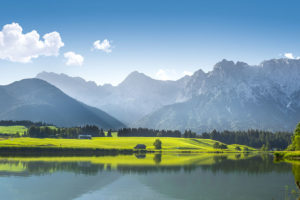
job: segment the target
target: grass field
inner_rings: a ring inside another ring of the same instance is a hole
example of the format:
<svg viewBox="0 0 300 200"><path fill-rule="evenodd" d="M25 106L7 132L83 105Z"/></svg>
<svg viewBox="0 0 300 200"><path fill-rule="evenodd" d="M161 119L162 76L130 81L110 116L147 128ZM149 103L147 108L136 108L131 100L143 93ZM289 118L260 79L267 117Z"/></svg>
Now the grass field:
<svg viewBox="0 0 300 200"><path fill-rule="evenodd" d="M25 126L0 126L0 134L13 134L20 133L18 134L23 135L25 131L26 133L27 129Z"/></svg>
<svg viewBox="0 0 300 200"><path fill-rule="evenodd" d="M24 126L18 125L14 126L0 126L0 134L14 134L19 133L21 137L28 129L28 128ZM47 126L52 129L57 129L57 127L53 126Z"/></svg>
<svg viewBox="0 0 300 200"><path fill-rule="evenodd" d="M4 138L0 139L0 147L37 147L44 148L42 147L51 148L71 148L98 149L120 149L118 150L132 149L138 144L144 144L147 146L147 150L153 151L155 150L153 144L157 138L151 137L104 137L94 138L90 140L74 139L52 139L48 138L44 139L32 138L25 138ZM180 152L184 151L199 152L212 152L221 151L213 148L213 145L216 141L208 139L177 138L176 138L159 138L162 143L162 151L173 151ZM228 145L228 149L222 151L225 152L236 152L235 148L238 146L243 150L245 146L241 145ZM254 148L248 147L249 150L255 150Z"/></svg>

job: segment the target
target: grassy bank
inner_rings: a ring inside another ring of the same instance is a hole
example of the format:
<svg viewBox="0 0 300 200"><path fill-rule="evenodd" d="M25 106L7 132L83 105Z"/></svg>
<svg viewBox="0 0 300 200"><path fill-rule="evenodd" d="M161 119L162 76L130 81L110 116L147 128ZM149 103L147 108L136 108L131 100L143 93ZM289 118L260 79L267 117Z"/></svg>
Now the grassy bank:
<svg viewBox="0 0 300 200"><path fill-rule="evenodd" d="M278 160L299 160L300 162L300 151L277 151L275 152L274 153L275 159Z"/></svg>
<svg viewBox="0 0 300 200"><path fill-rule="evenodd" d="M84 150L88 151L113 150L121 151L130 150L132 151L137 144L145 144L147 148L145 149L148 151L157 151L153 145L154 141L158 138L152 137L102 137L94 138L90 140L74 139L53 139L47 138L43 139L22 137L20 138L0 138L0 151L15 151L18 149L24 149L22 150L30 149L31 152L35 149L39 151L45 150L54 151L58 150L63 151L74 150L82 151ZM213 145L216 141L208 139L179 138L159 138L162 143L162 147L161 151L168 152L241 152L236 150L236 147L239 146L243 152L245 145L227 145L229 149L224 149L222 150L213 148ZM246 147L250 150L255 150L254 148Z"/></svg>

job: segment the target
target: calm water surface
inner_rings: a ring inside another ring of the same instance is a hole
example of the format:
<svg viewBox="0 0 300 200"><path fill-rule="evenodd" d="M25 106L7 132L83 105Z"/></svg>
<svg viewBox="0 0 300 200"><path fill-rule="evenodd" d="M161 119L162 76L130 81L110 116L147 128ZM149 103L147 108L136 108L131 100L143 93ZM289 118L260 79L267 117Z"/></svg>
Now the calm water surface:
<svg viewBox="0 0 300 200"><path fill-rule="evenodd" d="M42 157L30 158L0 158L0 187L1 199L47 200L90 199L106 199L125 200L140 199L173 200L177 199L198 200L267 200L285 200L296 199L300 197L298 188L294 182L298 179L299 166L286 163L274 163L271 155L211 155L200 156L194 155L158 155L144 155L111 157L100 157L46 158Z"/></svg>

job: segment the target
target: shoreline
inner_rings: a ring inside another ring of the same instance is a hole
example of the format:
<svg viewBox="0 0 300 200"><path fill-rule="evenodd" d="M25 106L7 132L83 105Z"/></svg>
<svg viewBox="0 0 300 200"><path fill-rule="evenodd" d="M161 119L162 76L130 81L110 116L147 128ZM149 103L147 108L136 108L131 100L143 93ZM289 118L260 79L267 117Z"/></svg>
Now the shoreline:
<svg viewBox="0 0 300 200"><path fill-rule="evenodd" d="M202 154L206 153L217 154L226 154L230 153L239 154L246 154L253 153L259 151L222 151L218 150L212 151L198 150L194 151L188 150L180 150L182 151L174 150L144 150L122 149L117 149L83 148L71 148L49 147L0 147L0 156L6 157L13 156L114 156L123 155L146 154L167 154L165 153L174 154Z"/></svg>
<svg viewBox="0 0 300 200"><path fill-rule="evenodd" d="M284 160L291 161L300 161L300 151L275 151L274 153L273 151L274 159L277 161L286 161Z"/></svg>

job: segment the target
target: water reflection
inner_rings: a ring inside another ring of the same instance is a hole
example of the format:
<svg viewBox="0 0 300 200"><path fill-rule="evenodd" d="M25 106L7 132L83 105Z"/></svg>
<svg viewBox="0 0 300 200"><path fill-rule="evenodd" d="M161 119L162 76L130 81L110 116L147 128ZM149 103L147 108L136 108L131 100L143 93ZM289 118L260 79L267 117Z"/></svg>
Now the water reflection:
<svg viewBox="0 0 300 200"><path fill-rule="evenodd" d="M276 172L291 172L291 166L287 164L283 163L274 164L272 159L273 158L267 155L252 156L239 154L223 154L215 155L211 154L197 155L168 155L164 155L159 153L150 155L142 154L137 154L133 156L116 156L112 157L108 156L104 157L44 157L24 158L16 157L0 158L0 175L41 175L60 171L65 172L72 172L76 174L94 175L102 171L107 171L116 170L123 173L129 172L132 173L145 173L159 171L180 171L191 172L199 168L203 170L208 170L214 173L221 172L225 173L236 172L245 172L251 174L257 174L275 171ZM300 175L296 172L300 171L299 164L292 167L297 180L300 180ZM133 159L146 162L131 163L132 158ZM109 160L114 160L114 162L110 164ZM163 162L165 157L168 162Z"/></svg>
<svg viewBox="0 0 300 200"><path fill-rule="evenodd" d="M162 155L160 152L159 154L155 154L153 159L155 163L156 164L160 164L162 159Z"/></svg>
<svg viewBox="0 0 300 200"><path fill-rule="evenodd" d="M204 199L296 199L299 193L296 186L300 184L300 165L293 165L286 163L274 163L272 157L268 155L236 154L137 154L138 155L91 157L4 157L0 158L0 192L8 199L52 199L72 199L76 198L87 199L106 199L112 197L116 199L134 199L138 197L144 199L187 199L191 200ZM41 193L35 197L32 193L33 189ZM139 193L132 197L134 190ZM117 193L113 187L118 187ZM150 196L140 196L144 193ZM49 190L56 191L50 194ZM49 197L44 198L47 193Z"/></svg>

